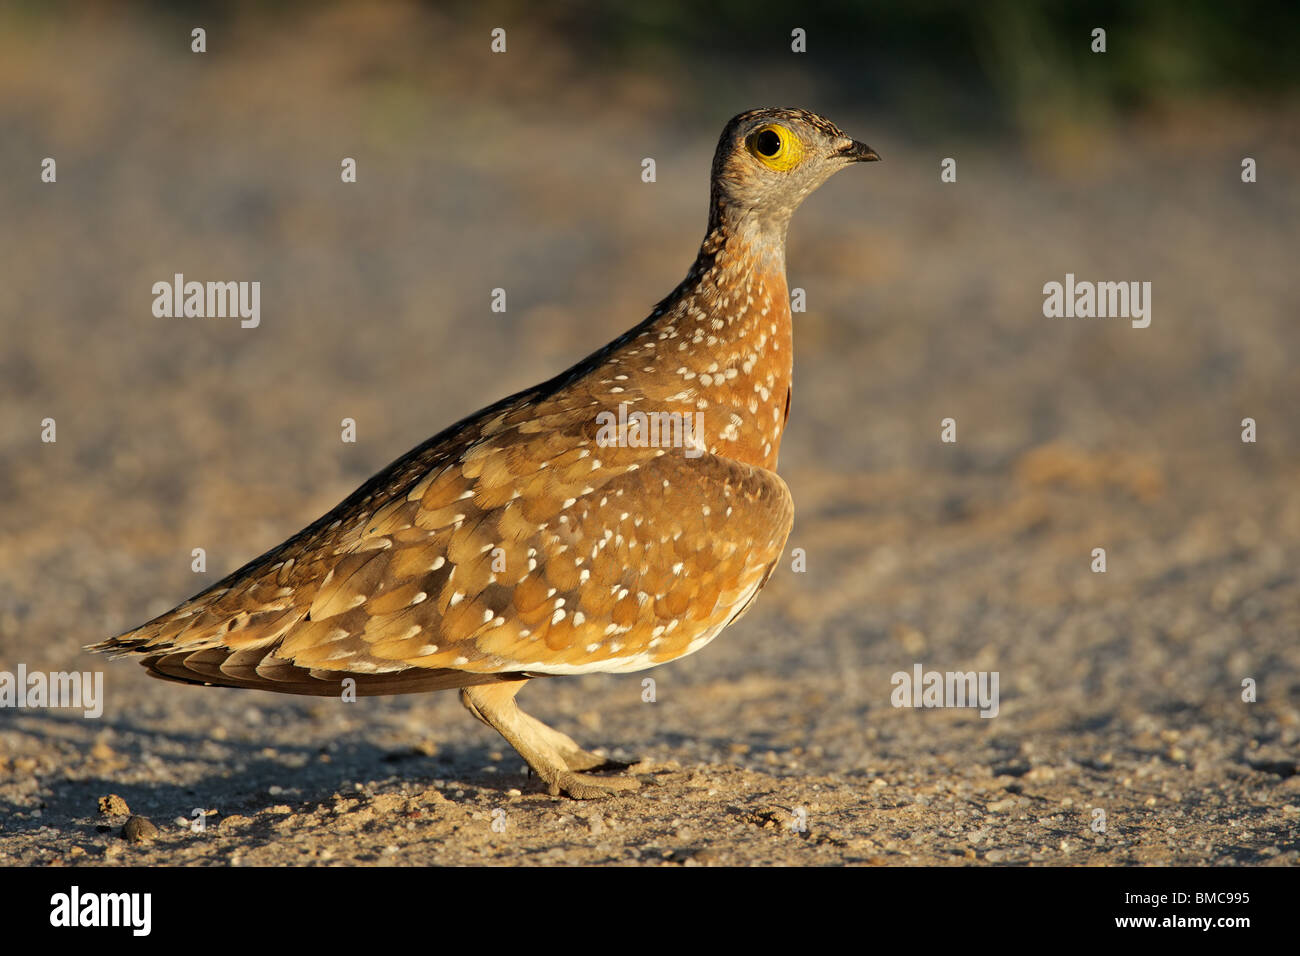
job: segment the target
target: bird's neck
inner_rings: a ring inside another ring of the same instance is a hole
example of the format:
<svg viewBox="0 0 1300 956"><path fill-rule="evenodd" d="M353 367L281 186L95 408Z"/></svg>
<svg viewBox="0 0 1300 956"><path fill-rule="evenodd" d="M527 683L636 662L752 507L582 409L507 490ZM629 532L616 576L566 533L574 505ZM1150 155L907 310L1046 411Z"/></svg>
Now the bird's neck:
<svg viewBox="0 0 1300 956"><path fill-rule="evenodd" d="M642 371L636 386L638 406L647 411L670 411L691 415L702 433L703 444L710 452L768 468L775 468L786 416L792 373L792 330L784 257L784 235L775 240L760 227L732 229L724 222L709 232L686 279L658 308L629 345L625 357Z"/></svg>

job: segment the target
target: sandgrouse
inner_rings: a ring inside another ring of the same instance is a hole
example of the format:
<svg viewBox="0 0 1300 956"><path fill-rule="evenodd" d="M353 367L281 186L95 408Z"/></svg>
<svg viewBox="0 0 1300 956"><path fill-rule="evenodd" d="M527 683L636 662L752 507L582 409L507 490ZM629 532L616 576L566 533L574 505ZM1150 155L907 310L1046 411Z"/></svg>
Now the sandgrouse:
<svg viewBox="0 0 1300 956"><path fill-rule="evenodd" d="M136 653L153 675L180 682L337 696L350 677L359 696L460 688L464 705L511 744L553 793L594 799L639 785L632 776L595 776L587 771L622 769L518 709L514 696L530 677L641 670L698 651L744 612L774 571L793 521L792 496L775 470L791 395L792 333L783 247L790 217L802 200L841 167L880 157L825 119L806 110L770 108L741 113L725 126L713 161L707 234L685 279L639 324L551 380L503 399L449 427L389 465L313 524L171 611L92 649Z"/></svg>

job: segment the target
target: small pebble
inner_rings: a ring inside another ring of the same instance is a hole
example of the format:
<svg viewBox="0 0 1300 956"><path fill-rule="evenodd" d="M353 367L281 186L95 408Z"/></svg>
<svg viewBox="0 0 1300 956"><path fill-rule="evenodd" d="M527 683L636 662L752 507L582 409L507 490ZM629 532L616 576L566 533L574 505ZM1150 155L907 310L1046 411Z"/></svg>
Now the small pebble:
<svg viewBox="0 0 1300 956"><path fill-rule="evenodd" d="M97 760L108 760L114 758L116 755L115 751L107 744L102 741L97 741L92 747L90 751L91 758Z"/></svg>
<svg viewBox="0 0 1300 956"><path fill-rule="evenodd" d="M148 819L138 815L129 817L123 828L122 837L131 843L141 843L150 842L158 836L158 828Z"/></svg>
<svg viewBox="0 0 1300 956"><path fill-rule="evenodd" d="M98 803L98 810L100 814L108 816L125 816L130 814L129 807L124 799L115 793L100 797Z"/></svg>

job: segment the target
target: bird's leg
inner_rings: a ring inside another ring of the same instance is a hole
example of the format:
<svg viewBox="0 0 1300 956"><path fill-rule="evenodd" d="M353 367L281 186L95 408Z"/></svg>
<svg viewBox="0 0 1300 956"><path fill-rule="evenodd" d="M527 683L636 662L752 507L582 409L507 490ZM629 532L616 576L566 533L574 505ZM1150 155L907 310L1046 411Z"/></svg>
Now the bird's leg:
<svg viewBox="0 0 1300 956"><path fill-rule="evenodd" d="M571 739L521 711L514 699L525 680L470 686L461 690L461 701L472 714L502 735L541 779L546 783L552 795L564 794L575 799L596 799L611 796L614 792L638 788L639 783L634 777L595 777L577 771L607 765L609 761L583 750Z"/></svg>

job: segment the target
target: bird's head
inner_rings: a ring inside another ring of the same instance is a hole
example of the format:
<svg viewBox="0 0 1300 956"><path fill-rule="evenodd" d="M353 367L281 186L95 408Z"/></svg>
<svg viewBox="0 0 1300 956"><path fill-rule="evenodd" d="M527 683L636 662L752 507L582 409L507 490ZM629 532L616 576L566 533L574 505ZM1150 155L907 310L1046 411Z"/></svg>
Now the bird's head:
<svg viewBox="0 0 1300 956"><path fill-rule="evenodd" d="M754 229L782 239L791 216L802 201L835 172L854 163L881 159L874 150L848 136L830 121L812 112L791 108L766 108L745 112L731 119L722 133L713 163L710 230L722 223L734 229Z"/></svg>

